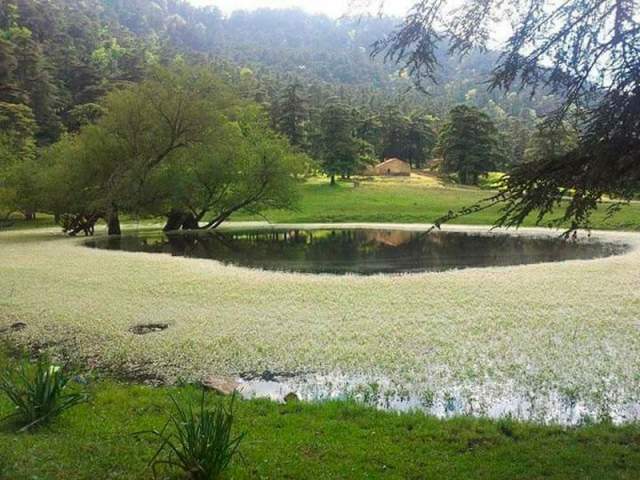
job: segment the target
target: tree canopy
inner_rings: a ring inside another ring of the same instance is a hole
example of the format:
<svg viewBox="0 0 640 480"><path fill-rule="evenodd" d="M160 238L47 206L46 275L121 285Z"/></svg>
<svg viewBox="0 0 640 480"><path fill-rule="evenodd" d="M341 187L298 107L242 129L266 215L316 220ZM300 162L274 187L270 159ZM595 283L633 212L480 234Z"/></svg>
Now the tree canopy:
<svg viewBox="0 0 640 480"><path fill-rule="evenodd" d="M315 156L330 176L350 176L365 164L396 155L420 169L426 165L452 104L478 108L495 122L501 154L497 167L509 171L500 193L485 205L507 201L503 225L515 225L531 212L549 213L571 197L566 217L575 226L588 225L588 213L603 195L624 200L632 197L636 191L638 59L638 22L636 1L570 0L559 5L549 0L467 1L451 16L446 2L421 0L397 30L397 19L384 16L332 19L290 10L263 10L222 15L216 8L199 8L183 1L123 0L0 0L0 117L9 118L1 141L0 213L21 212L27 217L44 207L37 183L52 156L45 149L56 142L97 142L105 132L123 149L126 174L115 174L106 190L83 192L103 199L99 211L116 223L118 210L146 212L158 209L150 180L183 151L200 144L200 139L178 141L165 160L160 151L134 152L124 143L128 132L115 132L107 99L153 80L153 75L176 60L207 66L233 93L234 103L256 103L270 115L269 125L285 136L297 151ZM576 142L552 159L532 153L542 145L536 129L545 115L548 133L568 122L575 127ZM501 54L488 40L496 16L516 26ZM162 111L151 103L138 112L154 134L153 148L160 148L167 131L148 122ZM331 115L349 128L335 127L341 136L329 139L326 118ZM370 46L377 40L374 51L392 61L370 60ZM492 88L485 88L485 81L494 63ZM339 149L323 147L323 139L341 144ZM328 111L333 104L343 105L345 112ZM172 109L180 95L169 98L166 107ZM140 106L133 97L130 103L130 113ZM222 112L225 122L237 121ZM411 75L419 88L411 88Z"/></svg>
<svg viewBox="0 0 640 480"><path fill-rule="evenodd" d="M513 30L493 71L490 88L508 90L526 87L534 92L544 88L559 94L565 100L547 119L552 128L571 114L580 119L580 137L575 147L561 155L548 156L516 166L505 178L501 194L486 202L485 206L499 202L506 202L499 225L519 225L531 212L536 212L540 221L559 206L564 208L564 215L556 220L563 222L570 221L571 229L588 226L590 215L604 195L629 201L638 190L640 174L640 56L640 31L639 6L637 0L568 0L560 3L549 0L510 1L486 0L467 0L452 13L447 3L436 0L419 0L397 30L377 42L374 53L383 54L386 59L402 65L419 85L436 79L439 49L444 42L451 54L468 54L478 48L486 48L497 21L513 24ZM564 205L565 198L571 199Z"/></svg>
<svg viewBox="0 0 640 480"><path fill-rule="evenodd" d="M118 213L123 211L136 215L164 215L170 217L171 228L196 228L206 214L215 213L209 226L216 227L236 211L243 208L257 211L268 206L290 207L294 195L294 175L304 160L295 156L288 143L270 131L259 107L241 101L224 82L206 66L194 67L180 62L169 68L156 67L142 83L112 91L102 102L104 113L96 123L83 127L78 134L68 135L50 148L45 156L49 163L45 205L49 211L76 219L70 226L73 233L81 232L85 223L105 217L111 234L119 234ZM176 212L180 212L182 221L175 224Z"/></svg>

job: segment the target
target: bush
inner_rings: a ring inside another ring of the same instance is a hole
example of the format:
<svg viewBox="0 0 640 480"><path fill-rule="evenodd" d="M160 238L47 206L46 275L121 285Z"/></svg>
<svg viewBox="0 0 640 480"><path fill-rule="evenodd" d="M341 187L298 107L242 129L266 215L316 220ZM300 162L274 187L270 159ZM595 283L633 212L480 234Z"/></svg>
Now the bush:
<svg viewBox="0 0 640 480"><path fill-rule="evenodd" d="M234 409L236 394L233 395L227 409L223 403L219 403L214 409L208 410L205 405L206 395L204 390L199 404L195 412L191 401L183 406L175 398L171 397L174 407L174 411L162 430L151 432L161 440L160 446L150 463L155 475L156 467L163 464L179 468L193 480L214 480L219 478L229 465L237 452L245 433L232 438L232 429L235 418ZM167 455L164 459L159 459L163 453Z"/></svg>
<svg viewBox="0 0 640 480"><path fill-rule="evenodd" d="M46 357L41 357L35 365L25 358L16 368L10 369L0 376L0 391L4 393L15 407L15 412L4 419L14 419L20 427L21 432L47 423L65 411L85 401L88 397L82 393L70 393L66 391L70 378L65 373L62 368L51 364Z"/></svg>

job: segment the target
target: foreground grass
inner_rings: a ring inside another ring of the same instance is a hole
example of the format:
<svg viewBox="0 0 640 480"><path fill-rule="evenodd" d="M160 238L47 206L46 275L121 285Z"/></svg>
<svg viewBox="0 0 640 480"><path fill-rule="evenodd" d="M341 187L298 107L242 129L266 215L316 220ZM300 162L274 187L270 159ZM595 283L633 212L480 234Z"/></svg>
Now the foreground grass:
<svg viewBox="0 0 640 480"><path fill-rule="evenodd" d="M636 478L640 462L640 426L617 427L602 424L572 429L463 417L441 421L417 413L399 414L378 411L347 402L275 404L266 400L240 401L236 430L248 432L241 448L242 458L235 461L227 477L234 479L461 479L476 478L499 479L615 479ZM7 424L0 425L0 478L13 480L150 479L154 476L146 465L157 447L151 436L135 433L163 427L170 407L169 394L181 400L196 400L200 394L196 387L158 388L126 384L104 379L89 382L90 402L64 414L48 428L27 434L15 434ZM0 397L0 416L11 411L6 399ZM167 471L158 478L175 478ZM8 361L0 355L0 363Z"/></svg>
<svg viewBox="0 0 640 480"><path fill-rule="evenodd" d="M528 371L533 385L548 382L586 391L609 379L601 388L608 392L624 387L635 398L639 356L637 255L598 261L387 278L318 278L247 271L168 257L89 251L44 231L2 237L0 276L0 308L0 327L23 320L29 327L14 338L22 343L47 342L66 344L70 352L114 364L148 365L150 372L192 373L264 369L293 370L298 365L413 371L416 366L449 365L462 376L522 379ZM422 415L383 413L345 402L279 405L265 401L240 402L238 430L249 432L242 449L244 460L233 465L229 478L300 479L555 478L636 479L640 465L640 427L601 424L572 429L464 417L443 421ZM90 382L91 402L65 414L47 430L17 436L6 425L0 426L0 479L136 479L153 478L146 466L157 445L133 433L163 426L170 403L167 394L195 398L199 393L194 388L152 388L104 379ZM423 222L487 193L474 189L456 189L394 181L333 188L315 181L304 186L300 212L273 212L272 221L336 221ZM171 323L171 330L152 338L133 338L127 328L149 320ZM640 223L640 211L634 204L602 228L632 228ZM491 223L490 211L463 220L469 223ZM10 406L0 397L0 418L10 413ZM529 366L534 365L541 378L531 376ZM427 371L423 378L435 379L434 372ZM0 354L0 369L8 360Z"/></svg>

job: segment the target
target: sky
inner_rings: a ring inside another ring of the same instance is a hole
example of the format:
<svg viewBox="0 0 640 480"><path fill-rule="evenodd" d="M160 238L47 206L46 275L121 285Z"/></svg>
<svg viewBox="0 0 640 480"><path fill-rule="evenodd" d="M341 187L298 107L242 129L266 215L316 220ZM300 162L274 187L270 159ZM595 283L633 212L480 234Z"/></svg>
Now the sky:
<svg viewBox="0 0 640 480"><path fill-rule="evenodd" d="M189 0L192 4L200 6L210 5L214 5L220 8L224 13L230 13L235 10L253 10L259 8L272 8L276 9L287 8L300 8L310 13L321 13L336 18L349 13L350 7L350 0ZM415 0L387 0L385 3L385 13L400 16L404 15ZM359 5L372 4L368 7L362 7L376 14L378 9L379 0L357 0L352 3ZM361 13L362 9L357 11Z"/></svg>

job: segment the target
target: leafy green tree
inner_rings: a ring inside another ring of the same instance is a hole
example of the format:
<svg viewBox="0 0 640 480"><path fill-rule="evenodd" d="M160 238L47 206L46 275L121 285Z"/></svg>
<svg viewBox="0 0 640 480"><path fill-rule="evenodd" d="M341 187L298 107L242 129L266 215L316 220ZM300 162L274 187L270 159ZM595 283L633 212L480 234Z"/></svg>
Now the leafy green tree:
<svg viewBox="0 0 640 480"><path fill-rule="evenodd" d="M20 27L13 23L9 28L0 32L0 36L13 45L13 55L15 62L11 75L14 81L14 88L19 92L20 98L25 100L32 110L39 128L36 134L39 141L45 143L53 141L58 137L62 129L62 125L55 111L58 98L57 90L46 64L46 59L42 51L40 44L33 39L33 34L27 27Z"/></svg>
<svg viewBox="0 0 640 480"><path fill-rule="evenodd" d="M43 211L53 214L68 221L63 225L68 233L74 235L84 230L87 234L99 219L110 219L109 234L117 234L117 212L112 211L119 180L126 173L125 166L119 162L118 153L126 154L125 150L113 136L108 135L100 125L88 125L77 134L65 134L58 142L42 150L42 164L44 172L42 186L44 194Z"/></svg>
<svg viewBox="0 0 640 480"><path fill-rule="evenodd" d="M356 136L369 144L373 150L373 156L382 157L383 141L383 130L382 115L370 108L368 104L362 108L359 116L360 120L356 128Z"/></svg>
<svg viewBox="0 0 640 480"><path fill-rule="evenodd" d="M66 163L65 152L70 151L69 157L77 163L74 187L89 193L84 202L74 203L60 212L107 219L110 234L120 234L119 213L122 210L134 213L148 209L156 200L148 193L147 184L154 171L180 152L203 143L223 121L225 109L230 109L234 101L229 88L206 67L192 67L178 62L170 68L156 68L143 83L109 93L102 104L106 113L96 123L83 128L79 134L65 141L66 148L56 149L62 157L57 162Z"/></svg>
<svg viewBox="0 0 640 480"><path fill-rule="evenodd" d="M234 213L241 210L257 213L269 208L288 208L296 197L296 174L308 162L304 155L295 152L287 141L269 129L266 117L257 105L240 101L224 83L206 67L192 67L179 63L168 69L156 69L150 78L141 84L109 93L102 104L105 113L93 124L84 125L78 134L65 136L59 143L48 149L45 157L49 166L46 183L49 211L64 214L70 233L91 232L95 221L101 218L107 219L110 234L120 234L118 212L142 215L162 215L167 217L166 230L198 229L200 220L207 222L206 228L216 228Z"/></svg>
<svg viewBox="0 0 640 480"><path fill-rule="evenodd" d="M68 112L66 121L69 131L73 132L77 132L84 126L97 122L106 112L104 108L99 103L84 103L86 104L81 104L74 107Z"/></svg>
<svg viewBox="0 0 640 480"><path fill-rule="evenodd" d="M14 74L17 65L17 61L14 54L14 46L11 42L4 38L0 37L0 100L6 102L14 102L19 95L19 91L15 84Z"/></svg>
<svg viewBox="0 0 640 480"><path fill-rule="evenodd" d="M381 115L382 130L381 134L382 144L382 158L389 158L395 157L405 159L405 149L407 141L407 135L409 120L406 116L402 114L397 106L387 106Z"/></svg>
<svg viewBox="0 0 640 480"><path fill-rule="evenodd" d="M0 211L4 211L5 216L15 212L21 212L28 219L32 219L37 211L38 190L36 186L37 167L36 156L35 132L37 128L33 113L28 105L0 102Z"/></svg>
<svg viewBox="0 0 640 480"><path fill-rule="evenodd" d="M200 229L200 222L205 221L204 229L215 229L236 212L243 211L259 215L266 209L288 209L295 203L297 196L297 182L295 177L302 169L307 160L304 155L295 151L287 140L277 135L269 128L267 118L257 106L245 106L238 114L238 120L226 122L218 128L209 132L209 137L203 142L176 155L158 177L158 183L165 191L163 213L169 212L166 230L189 229Z"/></svg>
<svg viewBox="0 0 640 480"><path fill-rule="evenodd" d="M577 148L579 141L578 131L567 122L563 122L559 124L550 124L540 123L532 136L524 153L524 157L527 162L534 162L543 159L547 159L560 158Z"/></svg>
<svg viewBox="0 0 640 480"><path fill-rule="evenodd" d="M382 158L389 158L395 157L407 161L412 167L419 168L424 166L437 140L432 124L433 119L428 115L416 112L411 115L404 115L397 106L387 106L381 116Z"/></svg>
<svg viewBox="0 0 640 480"><path fill-rule="evenodd" d="M437 137L433 127L433 119L430 115L416 113L410 116L407 128L404 158L413 166L417 168L422 168L430 157L433 149L437 141Z"/></svg>
<svg viewBox="0 0 640 480"><path fill-rule="evenodd" d="M498 133L496 127L488 116L476 108L460 105L451 110L450 114L440 133L436 151L443 159L441 168L446 173L455 173L461 183L469 185L476 184L479 176L493 170L501 157Z"/></svg>
<svg viewBox="0 0 640 480"><path fill-rule="evenodd" d="M523 164L526 160L526 152L533 132L528 122L522 120L516 117L509 117L507 121L506 132L507 132L505 142L507 149L505 160L505 164L498 167L503 171L513 166Z"/></svg>

